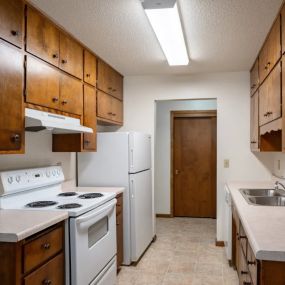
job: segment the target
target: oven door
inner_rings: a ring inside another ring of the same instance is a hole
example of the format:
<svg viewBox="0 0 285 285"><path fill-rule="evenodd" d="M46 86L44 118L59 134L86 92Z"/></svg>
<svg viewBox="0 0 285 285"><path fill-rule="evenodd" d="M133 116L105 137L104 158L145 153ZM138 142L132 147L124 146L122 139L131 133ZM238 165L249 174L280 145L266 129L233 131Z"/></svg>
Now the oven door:
<svg viewBox="0 0 285 285"><path fill-rule="evenodd" d="M114 199L97 208L78 217L70 219L70 247L71 285L89 285L95 278L106 266L116 254L116 210L115 212L116 199Z"/></svg>

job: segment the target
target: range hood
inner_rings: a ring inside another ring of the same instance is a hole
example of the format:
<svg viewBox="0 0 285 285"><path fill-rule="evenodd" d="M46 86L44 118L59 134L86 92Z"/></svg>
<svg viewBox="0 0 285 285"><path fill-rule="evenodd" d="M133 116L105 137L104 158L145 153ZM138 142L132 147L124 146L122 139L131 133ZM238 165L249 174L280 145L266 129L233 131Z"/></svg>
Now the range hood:
<svg viewBox="0 0 285 285"><path fill-rule="evenodd" d="M81 125L79 119L73 118L66 116L51 113L27 108L25 108L25 131L37 132L43 130L49 130L56 134L80 133L93 133L93 129L86 127Z"/></svg>

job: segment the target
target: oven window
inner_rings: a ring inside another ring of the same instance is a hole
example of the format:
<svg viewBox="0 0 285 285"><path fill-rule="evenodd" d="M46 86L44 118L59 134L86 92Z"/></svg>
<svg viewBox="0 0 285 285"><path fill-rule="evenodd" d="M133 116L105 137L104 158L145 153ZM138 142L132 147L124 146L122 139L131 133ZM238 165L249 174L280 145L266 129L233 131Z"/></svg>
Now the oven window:
<svg viewBox="0 0 285 285"><path fill-rule="evenodd" d="M108 217L104 217L96 223L89 227L88 232L88 245L90 249L93 245L94 245L102 238L108 233Z"/></svg>

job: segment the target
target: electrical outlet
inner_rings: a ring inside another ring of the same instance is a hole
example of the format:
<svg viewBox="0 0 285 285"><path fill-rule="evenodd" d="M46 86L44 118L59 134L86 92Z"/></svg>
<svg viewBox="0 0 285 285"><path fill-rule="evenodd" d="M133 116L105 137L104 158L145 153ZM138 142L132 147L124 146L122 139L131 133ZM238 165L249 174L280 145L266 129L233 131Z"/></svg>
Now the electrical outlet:
<svg viewBox="0 0 285 285"><path fill-rule="evenodd" d="M230 159L224 159L224 168L229 168L229 162L230 164L229 160Z"/></svg>

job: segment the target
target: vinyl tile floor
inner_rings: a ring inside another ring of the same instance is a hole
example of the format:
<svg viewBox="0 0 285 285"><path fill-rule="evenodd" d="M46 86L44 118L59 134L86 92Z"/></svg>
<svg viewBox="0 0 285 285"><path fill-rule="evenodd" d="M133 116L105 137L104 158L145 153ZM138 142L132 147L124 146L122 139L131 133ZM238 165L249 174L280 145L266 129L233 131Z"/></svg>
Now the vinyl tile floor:
<svg viewBox="0 0 285 285"><path fill-rule="evenodd" d="M210 219L178 218L158 218L156 221L157 239L149 248L136 266L123 266L118 275L117 285L239 285L236 271L229 267L224 248L215 247L216 227L216 220Z"/></svg>

